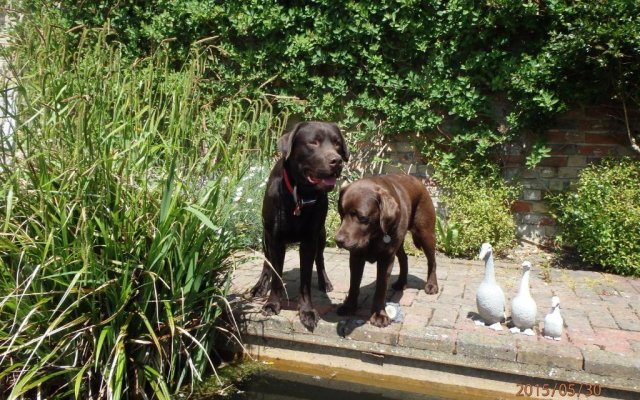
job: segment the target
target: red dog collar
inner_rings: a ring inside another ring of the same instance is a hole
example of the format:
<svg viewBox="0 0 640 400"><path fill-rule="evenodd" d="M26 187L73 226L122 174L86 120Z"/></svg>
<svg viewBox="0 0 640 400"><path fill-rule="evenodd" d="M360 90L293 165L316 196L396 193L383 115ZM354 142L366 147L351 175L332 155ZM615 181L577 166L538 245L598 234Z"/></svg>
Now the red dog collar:
<svg viewBox="0 0 640 400"><path fill-rule="evenodd" d="M305 200L298 197L297 192L297 186L292 186L286 169L283 169L283 178L286 187L288 191L293 197L294 202L296 206L293 211L293 216L300 216L302 207L306 205L314 204L316 201L316 199L312 200Z"/></svg>

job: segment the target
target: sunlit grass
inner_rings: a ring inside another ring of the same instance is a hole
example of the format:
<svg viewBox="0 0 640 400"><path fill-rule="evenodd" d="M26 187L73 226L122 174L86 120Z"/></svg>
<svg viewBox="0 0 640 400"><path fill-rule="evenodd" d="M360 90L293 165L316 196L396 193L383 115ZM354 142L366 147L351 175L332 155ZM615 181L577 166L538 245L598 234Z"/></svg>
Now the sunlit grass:
<svg viewBox="0 0 640 400"><path fill-rule="evenodd" d="M117 47L106 44L107 29L83 33L79 49L69 52L68 34L43 21L25 23L16 31L10 63L14 78L5 84L3 94L16 93L16 112L5 107L3 114L11 113L16 125L12 146L0 159L0 397L93 398L125 399L133 397L167 399L180 388L198 381L213 371L218 318L226 308L224 297L229 281L227 259L243 243L233 213L237 185L252 165L259 165L287 120L262 101L221 102L206 90L212 62L207 49L196 50L180 71L171 71L161 51L145 60L123 61Z"/></svg>

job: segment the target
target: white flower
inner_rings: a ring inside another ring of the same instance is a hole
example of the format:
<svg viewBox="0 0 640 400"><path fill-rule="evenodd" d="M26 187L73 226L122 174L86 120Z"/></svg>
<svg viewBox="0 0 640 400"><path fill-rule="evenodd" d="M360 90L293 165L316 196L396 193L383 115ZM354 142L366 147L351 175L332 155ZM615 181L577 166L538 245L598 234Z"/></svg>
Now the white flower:
<svg viewBox="0 0 640 400"><path fill-rule="evenodd" d="M238 186L236 189L235 196L234 202L235 201L239 200L242 196L243 194L243 190L244 190L242 186Z"/></svg>

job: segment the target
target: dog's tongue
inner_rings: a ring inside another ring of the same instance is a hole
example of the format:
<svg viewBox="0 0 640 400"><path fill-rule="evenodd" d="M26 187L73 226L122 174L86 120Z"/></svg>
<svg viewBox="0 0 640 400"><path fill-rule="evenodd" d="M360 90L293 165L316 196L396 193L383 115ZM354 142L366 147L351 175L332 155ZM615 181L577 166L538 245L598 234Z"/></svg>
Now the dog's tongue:
<svg viewBox="0 0 640 400"><path fill-rule="evenodd" d="M321 178L316 178L308 175L308 179L311 184L318 186L328 187L332 187L336 185L337 178L335 177Z"/></svg>

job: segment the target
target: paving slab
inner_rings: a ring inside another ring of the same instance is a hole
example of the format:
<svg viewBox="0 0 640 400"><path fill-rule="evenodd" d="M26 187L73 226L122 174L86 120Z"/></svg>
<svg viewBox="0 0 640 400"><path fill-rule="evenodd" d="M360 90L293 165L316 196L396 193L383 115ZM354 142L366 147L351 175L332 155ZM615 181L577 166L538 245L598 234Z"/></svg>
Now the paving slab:
<svg viewBox="0 0 640 400"><path fill-rule="evenodd" d="M409 257L409 276L407 288L402 292L388 291L387 300L401 304L402 319L385 328L378 328L367 323L375 285L375 266L367 263L363 277L357 315L348 318L338 316L335 311L346 297L349 279L348 252L328 247L325 251L325 263L335 291L321 294L317 288L317 275L313 274L312 299L320 317L317 328L311 333L301 324L296 310L299 284L297 249L288 250L283 274L289 300L278 315L266 317L261 314L261 307L266 298L250 299L247 293L258 277L262 268L262 257L259 253L239 255L229 296L242 339L259 352L281 348L282 352L302 351L313 362L321 353L344 359L345 366L358 365L362 360L373 363L418 366L439 370L458 371L462 374L499 373L507 380L531 382L535 379L552 380L559 384L592 384L640 397L640 283L638 279L621 277L594 271L580 271L565 269L552 269L543 273L533 266L531 277L531 293L538 305L537 322L534 336L510 333L505 322L502 332L475 325L475 291L483 277L484 266L481 261L452 259L439 255L437 259L440 293L428 296L423 289L428 269L424 257ZM520 262L497 260L495 264L497 280L505 292L508 317L511 299L515 296L522 272ZM564 331L560 342L542 337L544 317L549 310L552 295L559 295L561 312L564 318ZM398 268L392 272L391 282L396 281ZM358 363L348 361L357 358Z"/></svg>

